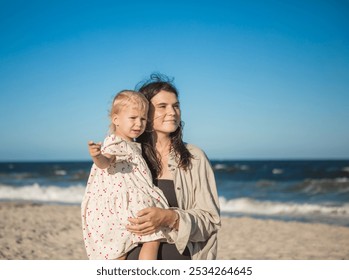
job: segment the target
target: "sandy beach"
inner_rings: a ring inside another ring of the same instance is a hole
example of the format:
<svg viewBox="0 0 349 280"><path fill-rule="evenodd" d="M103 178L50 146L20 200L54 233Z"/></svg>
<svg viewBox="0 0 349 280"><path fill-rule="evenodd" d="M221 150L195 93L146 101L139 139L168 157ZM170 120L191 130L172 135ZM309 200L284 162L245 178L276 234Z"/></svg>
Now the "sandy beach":
<svg viewBox="0 0 349 280"><path fill-rule="evenodd" d="M349 259L349 228L329 225L254 219L250 218L228 218L222 217L222 227L219 233L219 240L218 259L259 260L271 259L304 260L312 259L321 260L333 260ZM69 260L86 259L85 251L82 236L79 206L45 205L34 203L10 202L0 202L0 259L19 260L25 259L40 260Z"/></svg>

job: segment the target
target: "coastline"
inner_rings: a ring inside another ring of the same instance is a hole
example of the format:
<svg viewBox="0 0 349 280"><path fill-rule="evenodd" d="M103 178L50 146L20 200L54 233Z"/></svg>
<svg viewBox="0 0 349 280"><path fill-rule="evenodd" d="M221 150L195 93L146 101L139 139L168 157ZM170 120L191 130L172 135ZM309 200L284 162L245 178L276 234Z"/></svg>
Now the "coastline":
<svg viewBox="0 0 349 280"><path fill-rule="evenodd" d="M270 220L261 220L247 217L235 218L222 217L222 226L218 236L218 260L308 260L334 260L349 259L349 228L340 226L297 222L290 222ZM83 260L87 259L83 242L80 217L80 207L76 205L51 205L28 202L0 202L0 260Z"/></svg>

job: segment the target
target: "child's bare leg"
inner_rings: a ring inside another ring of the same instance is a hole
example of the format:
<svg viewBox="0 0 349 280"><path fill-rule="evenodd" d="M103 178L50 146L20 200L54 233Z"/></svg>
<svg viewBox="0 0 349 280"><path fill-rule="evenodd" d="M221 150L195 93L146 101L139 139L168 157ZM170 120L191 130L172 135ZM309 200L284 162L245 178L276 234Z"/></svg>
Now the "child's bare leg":
<svg viewBox="0 0 349 280"><path fill-rule="evenodd" d="M126 260L126 258L127 254L125 254L119 257L115 259L117 260Z"/></svg>
<svg viewBox="0 0 349 280"><path fill-rule="evenodd" d="M158 251L160 243L159 241L153 241L149 242L143 243L139 254L139 260L157 260Z"/></svg>

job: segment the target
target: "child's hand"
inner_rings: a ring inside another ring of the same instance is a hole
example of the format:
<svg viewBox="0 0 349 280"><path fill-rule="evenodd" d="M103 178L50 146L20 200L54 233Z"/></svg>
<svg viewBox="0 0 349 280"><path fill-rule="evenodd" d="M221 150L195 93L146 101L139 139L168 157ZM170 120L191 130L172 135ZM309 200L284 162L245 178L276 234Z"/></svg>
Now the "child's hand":
<svg viewBox="0 0 349 280"><path fill-rule="evenodd" d="M101 155L101 148L102 144L101 142L97 143L92 142L94 141L89 141L88 144L89 154L90 152L91 157L99 157L97 156Z"/></svg>

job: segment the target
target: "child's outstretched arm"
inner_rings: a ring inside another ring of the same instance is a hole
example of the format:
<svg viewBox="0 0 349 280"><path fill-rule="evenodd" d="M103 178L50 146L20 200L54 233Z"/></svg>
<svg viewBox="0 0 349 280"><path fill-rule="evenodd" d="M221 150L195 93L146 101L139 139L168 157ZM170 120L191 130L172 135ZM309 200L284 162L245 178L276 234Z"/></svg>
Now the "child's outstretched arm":
<svg viewBox="0 0 349 280"><path fill-rule="evenodd" d="M96 164L98 168L103 169L108 168L112 161L111 154L109 158L107 154L103 155L101 152L101 147L102 143L96 143L92 141L90 141L89 140L88 145L89 152L92 158L94 163Z"/></svg>

